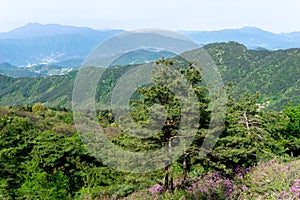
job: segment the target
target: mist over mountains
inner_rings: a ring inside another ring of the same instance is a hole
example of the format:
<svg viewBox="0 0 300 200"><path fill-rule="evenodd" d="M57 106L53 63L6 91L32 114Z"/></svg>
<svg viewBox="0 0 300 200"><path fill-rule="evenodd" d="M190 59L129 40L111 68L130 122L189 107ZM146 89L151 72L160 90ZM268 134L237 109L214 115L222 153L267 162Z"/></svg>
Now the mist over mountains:
<svg viewBox="0 0 300 200"><path fill-rule="evenodd" d="M273 50L295 48L300 48L300 32L282 33L276 34L271 32L265 31L259 28L246 26L242 28L236 29L227 29L216 31L180 31L185 34L201 44L206 44L219 42L223 42L234 41L244 45L250 49L264 49Z"/></svg>
<svg viewBox="0 0 300 200"><path fill-rule="evenodd" d="M6 62L18 66L27 66L39 64L52 64L58 62L69 60L79 60L79 64L84 59L87 54L101 42L106 39L122 31L120 30L111 30L105 31L95 30L88 28L65 26L54 24L45 25L37 24L28 24L24 26L5 33L0 33L0 62Z"/></svg>
<svg viewBox="0 0 300 200"><path fill-rule="evenodd" d="M0 33L0 63L8 63L11 65L19 67L26 67L36 65L49 65L67 68L73 68L79 65L83 60L98 44L115 35L125 30L96 30L85 27L78 27L55 24L50 24L44 25L35 23L31 23L21 27L4 33ZM181 31L179 32L189 37L201 45L205 45L210 43L234 41L243 44L250 49L270 49L268 50L295 48L300 47L300 32L285 33L277 34L269 32L253 27L245 27L238 29L230 29L215 31Z"/></svg>

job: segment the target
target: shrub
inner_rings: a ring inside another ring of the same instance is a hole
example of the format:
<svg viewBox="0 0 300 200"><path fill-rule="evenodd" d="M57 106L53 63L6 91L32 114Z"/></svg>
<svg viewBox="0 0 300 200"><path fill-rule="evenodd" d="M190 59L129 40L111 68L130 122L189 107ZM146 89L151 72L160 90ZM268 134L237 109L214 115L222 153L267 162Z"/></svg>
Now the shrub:
<svg viewBox="0 0 300 200"><path fill-rule="evenodd" d="M37 112L41 112L45 111L45 108L43 104L39 102L37 103L35 103L32 107L32 112L37 113Z"/></svg>
<svg viewBox="0 0 300 200"><path fill-rule="evenodd" d="M299 181L300 173L300 160L296 160L289 162L285 162L281 159L275 158L267 162L261 162L249 173L243 181L244 186L248 187L250 189L246 192L242 192L241 198L244 199L299 199L300 191L300 179Z"/></svg>
<svg viewBox="0 0 300 200"><path fill-rule="evenodd" d="M197 199L233 199L238 193L238 188L234 181L228 178L223 176L220 172L210 172L198 178L199 179L194 179L190 180L190 185L187 189L187 194L188 192L187 198L190 199L190 198Z"/></svg>

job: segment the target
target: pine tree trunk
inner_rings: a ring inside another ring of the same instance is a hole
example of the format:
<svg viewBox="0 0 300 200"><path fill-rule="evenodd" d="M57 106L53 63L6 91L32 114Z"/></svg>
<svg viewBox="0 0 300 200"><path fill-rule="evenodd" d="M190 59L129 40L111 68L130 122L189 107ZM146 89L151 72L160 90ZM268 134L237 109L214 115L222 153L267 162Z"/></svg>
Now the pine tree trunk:
<svg viewBox="0 0 300 200"><path fill-rule="evenodd" d="M166 175L165 176L165 180L164 187L165 191L172 191L174 190L173 183L173 177L171 173L171 168L172 160L170 160L168 164L165 168ZM172 148L171 142L172 138L169 138L168 143L169 151L169 155L171 155L171 146Z"/></svg>
<svg viewBox="0 0 300 200"><path fill-rule="evenodd" d="M183 181L186 181L187 173L187 157L186 153L184 153L183 166Z"/></svg>
<svg viewBox="0 0 300 200"><path fill-rule="evenodd" d="M169 188L169 175L170 165L167 165L165 168L165 173L166 171L165 178L164 189L166 192Z"/></svg>

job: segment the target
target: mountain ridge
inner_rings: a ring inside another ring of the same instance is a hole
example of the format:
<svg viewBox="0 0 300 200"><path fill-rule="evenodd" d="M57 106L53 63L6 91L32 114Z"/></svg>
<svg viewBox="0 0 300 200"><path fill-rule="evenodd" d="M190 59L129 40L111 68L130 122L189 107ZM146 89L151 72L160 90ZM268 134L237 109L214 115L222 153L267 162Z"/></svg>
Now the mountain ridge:
<svg viewBox="0 0 300 200"><path fill-rule="evenodd" d="M124 31L120 29L104 30L97 30L86 27L79 27L55 24L45 24L31 23L8 32L0 33L0 62L6 62L16 66L40 65L45 60L61 62L68 60L78 59L83 61L90 52L100 43L111 37ZM228 29L213 31L178 31L201 45L206 45L210 43L234 41L245 45L250 49L265 49L274 50L279 49L300 48L300 32L282 33L277 34L269 32L259 28L249 26L237 29Z"/></svg>
<svg viewBox="0 0 300 200"><path fill-rule="evenodd" d="M108 32L121 32L124 30L118 29L113 29L115 30L110 29L106 30L97 30L87 27L80 27L67 25L55 24L47 24L33 23L29 23L25 25L14 29L7 32L4 32L0 33L0 39L26 39L34 37L45 37L61 35L83 35L88 33L90 34L94 34L96 37L99 33Z"/></svg>
<svg viewBox="0 0 300 200"><path fill-rule="evenodd" d="M249 50L243 45L233 42L226 43L217 43L204 46L204 48L211 56L219 70L225 85L232 83L232 93L237 99L240 94L247 92L251 94L258 92L262 95L258 101L263 104L270 101L269 108L280 110L291 103L295 105L300 104L300 86L299 82L300 72L300 49L293 49L272 51L266 50ZM36 78L12 78L4 76L0 76L0 105L8 105L31 104L39 101L51 106L71 107L72 91L73 84L76 76L77 71L73 71L65 75ZM106 71L107 75L103 75L103 81L104 85L101 86L100 91L96 96L103 100L109 99L110 92L118 78L128 70L131 69L131 64L126 66L107 68Z"/></svg>

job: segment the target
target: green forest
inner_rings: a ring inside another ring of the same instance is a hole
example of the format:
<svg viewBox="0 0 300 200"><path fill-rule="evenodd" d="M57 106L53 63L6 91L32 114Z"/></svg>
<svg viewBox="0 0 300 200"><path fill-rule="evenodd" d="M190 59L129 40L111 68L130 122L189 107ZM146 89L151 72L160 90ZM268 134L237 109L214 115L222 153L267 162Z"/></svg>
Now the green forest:
<svg viewBox="0 0 300 200"><path fill-rule="evenodd" d="M203 82L200 69L187 62L184 67L175 67L176 59L166 60L164 58L155 62L159 67L161 73L167 73L170 68L175 69L184 78L196 95L200 115L196 127L197 133L192 143L178 158L161 169L144 173L124 172L111 168L95 158L81 138L81 134L77 131L70 106L72 87L76 72L72 72L68 75L39 78L12 78L0 75L1 102L0 113L0 199L82 199L86 200L103 199L176 199L180 200L207 199L300 199L300 121L299 80L299 61L300 51L296 49L275 51L251 51L236 43L222 43L209 45L205 47L216 63L226 84L227 99L224 123L221 134L214 147L206 156L199 156L201 146L207 134L212 111L210 107L211 100L208 94L208 87ZM136 152L152 151L165 146L172 146L180 125L181 110L178 98L165 86L153 84L139 88L134 98L130 100L130 116L137 124L146 125L151 121L150 107L155 104L161 104L165 109L166 120L160 132L149 137L136 138L126 134L132 127L119 126L110 109L98 109L94 121L102 126L108 139L121 149ZM106 70L101 80L102 84L97 90L97 102L104 103L108 102L116 80L133 66L116 67ZM258 103L271 101L270 106L265 109L258 109ZM162 78L158 74L154 79Z"/></svg>
<svg viewBox="0 0 300 200"><path fill-rule="evenodd" d="M225 85L232 83L232 93L237 98L246 92L250 94L261 93L258 102L263 105L267 104L268 109L280 111L285 106L291 104L295 106L300 103L300 83L299 85L300 70L299 66L300 60L300 49L276 50L277 51L263 50L249 50L243 45L233 42L226 43L216 43L207 45L203 47L214 61L220 72ZM0 105L31 105L38 102L42 102L48 107L59 107L71 109L72 91L74 81L76 77L77 71L73 71L66 75L35 78L24 77L20 78L14 78L6 76L0 74ZM106 69L102 77L103 83L98 87L97 101L101 103L107 103L110 99L111 91L115 83L124 73L132 68L132 64L125 66L116 66ZM136 56L140 57L142 61L145 56L144 52L137 52ZM126 63L123 56L119 60L115 60L116 64L121 63ZM134 56L130 54L126 59L132 60Z"/></svg>

